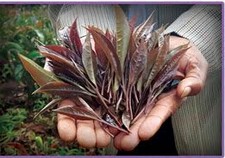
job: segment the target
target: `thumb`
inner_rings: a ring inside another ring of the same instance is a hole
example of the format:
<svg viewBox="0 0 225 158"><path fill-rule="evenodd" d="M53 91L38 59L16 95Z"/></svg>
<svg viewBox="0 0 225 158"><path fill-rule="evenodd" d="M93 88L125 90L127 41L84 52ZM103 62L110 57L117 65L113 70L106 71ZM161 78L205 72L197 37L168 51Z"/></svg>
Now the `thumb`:
<svg viewBox="0 0 225 158"><path fill-rule="evenodd" d="M179 96L182 98L189 96L198 94L203 88L204 86L207 74L208 66L207 62L203 61L193 62L194 61L189 61L189 63L187 67L186 68L186 74L184 79L178 84L177 91L178 96Z"/></svg>
<svg viewBox="0 0 225 158"><path fill-rule="evenodd" d="M198 94L201 90L203 87L203 82L200 80L193 77L189 77L187 78L186 78L180 82L178 86L177 91L178 96L180 96L182 98L189 96Z"/></svg>

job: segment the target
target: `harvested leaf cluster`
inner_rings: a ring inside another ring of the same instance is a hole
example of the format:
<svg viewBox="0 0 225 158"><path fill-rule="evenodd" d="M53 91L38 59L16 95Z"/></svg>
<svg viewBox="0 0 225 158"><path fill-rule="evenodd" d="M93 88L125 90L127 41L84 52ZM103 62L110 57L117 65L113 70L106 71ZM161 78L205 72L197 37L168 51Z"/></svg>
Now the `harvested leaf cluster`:
<svg viewBox="0 0 225 158"><path fill-rule="evenodd" d="M70 116L77 119L96 120L100 122L103 128L110 126L115 128L121 131L128 132L130 125L136 121L138 117L150 111L154 104L156 99L171 82L175 75L177 67L177 63L187 49L188 44L180 46L172 50L169 50L169 35L164 35L164 26L155 31L152 15L143 23L134 28L134 22L128 22L122 10L118 6L115 7L116 23L116 31L114 34L108 31L104 32L93 26L86 27L88 33L83 44L82 43L78 33L76 19L73 25L61 34L61 39L63 46L51 45L38 47L42 55L49 59L49 64L53 72L48 72L29 59L21 55L20 58L25 67L35 80L41 86L34 93L47 93L53 95L53 100L40 111L39 114L56 105L61 101L65 99L74 100L75 106L69 105L55 109L54 111ZM92 38L94 42L91 42Z"/></svg>

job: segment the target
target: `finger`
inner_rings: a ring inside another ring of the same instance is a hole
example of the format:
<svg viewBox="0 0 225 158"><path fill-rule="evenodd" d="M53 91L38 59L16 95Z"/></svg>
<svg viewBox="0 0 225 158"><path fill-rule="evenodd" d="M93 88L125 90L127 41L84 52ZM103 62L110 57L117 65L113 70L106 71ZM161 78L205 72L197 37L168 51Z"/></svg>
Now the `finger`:
<svg viewBox="0 0 225 158"><path fill-rule="evenodd" d="M166 96L158 101L155 106L150 112L146 118L142 123L138 131L139 137L142 140L147 140L153 136L159 129L165 120L174 113L181 103L182 101L182 99L176 95L176 90L172 90L174 91L172 93L168 93L168 96Z"/></svg>
<svg viewBox="0 0 225 158"><path fill-rule="evenodd" d="M65 141L74 141L76 136L76 131L75 120L72 118L68 116L61 114L58 113L57 116L57 127L60 138ZM75 104L71 101L69 100L65 100L61 102L59 106L61 107L62 106L69 105L73 105Z"/></svg>
<svg viewBox="0 0 225 158"><path fill-rule="evenodd" d="M105 132L101 126L100 126L99 122L95 121L94 122L96 137L96 147L99 147L100 148L108 146L111 140L111 138L109 134Z"/></svg>
<svg viewBox="0 0 225 158"><path fill-rule="evenodd" d="M132 150L139 144L140 140L138 134L138 130L140 126L144 119L144 117L142 117L132 125L130 129L130 133L129 134L123 133L122 132L117 135L114 140L114 146L119 150L131 151Z"/></svg>
<svg viewBox="0 0 225 158"><path fill-rule="evenodd" d="M119 130L113 127L108 126L108 129L110 133L114 136L118 134L119 132Z"/></svg>
<svg viewBox="0 0 225 158"><path fill-rule="evenodd" d="M96 143L96 134L94 128L94 124L93 120L77 120L77 140L80 146L87 148L91 148L95 147Z"/></svg>
<svg viewBox="0 0 225 158"><path fill-rule="evenodd" d="M189 96L198 94L201 90L203 87L203 82L199 79L197 79L193 77L188 77L184 79L178 84L177 92L178 96L180 96L182 98Z"/></svg>
<svg viewBox="0 0 225 158"><path fill-rule="evenodd" d="M164 97L168 97L175 94L176 93L176 89L172 89L167 92L161 93L157 98L157 100L160 100L166 98Z"/></svg>
<svg viewBox="0 0 225 158"><path fill-rule="evenodd" d="M183 67L185 73L185 77L179 84L177 90L177 94L182 98L183 98L190 95L195 95L199 93L202 89L205 83L206 78L208 69L208 64L207 62L201 53L197 49L195 53L195 55L189 56L191 55L186 55L184 59L182 59L187 61L181 62L181 67Z"/></svg>

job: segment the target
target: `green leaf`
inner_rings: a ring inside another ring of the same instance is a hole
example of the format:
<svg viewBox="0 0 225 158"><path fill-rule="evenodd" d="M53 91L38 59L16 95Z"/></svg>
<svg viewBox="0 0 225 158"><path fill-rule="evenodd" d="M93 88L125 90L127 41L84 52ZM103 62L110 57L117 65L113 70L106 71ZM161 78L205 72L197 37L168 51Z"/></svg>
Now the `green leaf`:
<svg viewBox="0 0 225 158"><path fill-rule="evenodd" d="M43 68L30 59L20 54L18 54L20 59L22 62L26 70L31 74L32 78L36 81L38 85L42 86L46 84L51 81L58 81L58 80L52 72L47 71Z"/></svg>
<svg viewBox="0 0 225 158"><path fill-rule="evenodd" d="M127 55L130 38L130 35L131 33L129 24L125 15L122 9L117 5L115 6L116 20L116 39L117 53L119 57L122 73L124 72L124 68L125 60Z"/></svg>
<svg viewBox="0 0 225 158"><path fill-rule="evenodd" d="M39 30L38 29L34 29L34 30L42 43L43 42L45 41L45 37L43 33Z"/></svg>
<svg viewBox="0 0 225 158"><path fill-rule="evenodd" d="M36 146L41 150L43 149L43 144L44 146L42 138L40 136L36 136L35 139Z"/></svg>
<svg viewBox="0 0 225 158"><path fill-rule="evenodd" d="M42 57L44 57L40 55L39 51L35 50L32 51L28 54L27 55L28 58L34 59Z"/></svg>
<svg viewBox="0 0 225 158"><path fill-rule="evenodd" d="M15 50L20 53L24 52L24 49L21 47L22 46L17 43L13 42L7 42L3 47L5 51L6 52L10 50Z"/></svg>
<svg viewBox="0 0 225 158"><path fill-rule="evenodd" d="M22 64L17 64L19 65L16 65L14 72L15 76L15 78L18 82L19 81L23 78L22 77L24 70Z"/></svg>
<svg viewBox="0 0 225 158"><path fill-rule="evenodd" d="M89 33L86 38L83 46L82 61L85 69L89 78L96 87L96 81L95 77L96 71L95 72L97 65L93 65L96 64L96 61L93 60L96 60L91 48L90 35Z"/></svg>

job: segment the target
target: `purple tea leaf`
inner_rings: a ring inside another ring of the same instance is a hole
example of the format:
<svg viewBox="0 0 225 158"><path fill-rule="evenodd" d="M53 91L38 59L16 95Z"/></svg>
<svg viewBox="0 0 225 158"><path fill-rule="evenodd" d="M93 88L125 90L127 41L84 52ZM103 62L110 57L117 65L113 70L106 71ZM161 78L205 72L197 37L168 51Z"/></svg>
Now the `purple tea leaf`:
<svg viewBox="0 0 225 158"><path fill-rule="evenodd" d="M126 110L125 112L123 112L122 117L122 121L123 125L127 128L126 129L130 130L129 129L131 123L131 119L130 115Z"/></svg>
<svg viewBox="0 0 225 158"><path fill-rule="evenodd" d="M67 106L60 107L56 109L52 110L55 112L69 116L75 119L84 120L95 120L99 121L100 120L97 116L96 118L96 114L95 114L91 111L90 111L83 107L74 106L70 105L65 105Z"/></svg>
<svg viewBox="0 0 225 158"><path fill-rule="evenodd" d="M34 116L34 119L38 116L40 115L49 109L52 108L59 103L62 99L54 99L50 102L43 108Z"/></svg>
<svg viewBox="0 0 225 158"><path fill-rule="evenodd" d="M91 34L93 38L95 43L99 45L99 46L102 50L106 56L108 60L116 74L118 79L120 79L122 75L120 63L118 55L116 53L115 47L113 45L105 35L101 34L92 28L89 28L88 30Z"/></svg>
<svg viewBox="0 0 225 158"><path fill-rule="evenodd" d="M91 93L87 91L85 91L81 89L78 87L76 87L67 83L59 81L55 81L57 82L50 82L44 85L38 89L34 92L33 93L33 94L38 93L46 93L54 95L63 96L72 96L70 97L76 96L83 95L87 97L91 96L96 97L96 95Z"/></svg>
<svg viewBox="0 0 225 158"><path fill-rule="evenodd" d="M77 20L75 20L73 24L72 25L72 26L70 30L70 40L72 45L71 45L75 52L80 56L81 56L82 52L82 46L81 42L77 28Z"/></svg>

